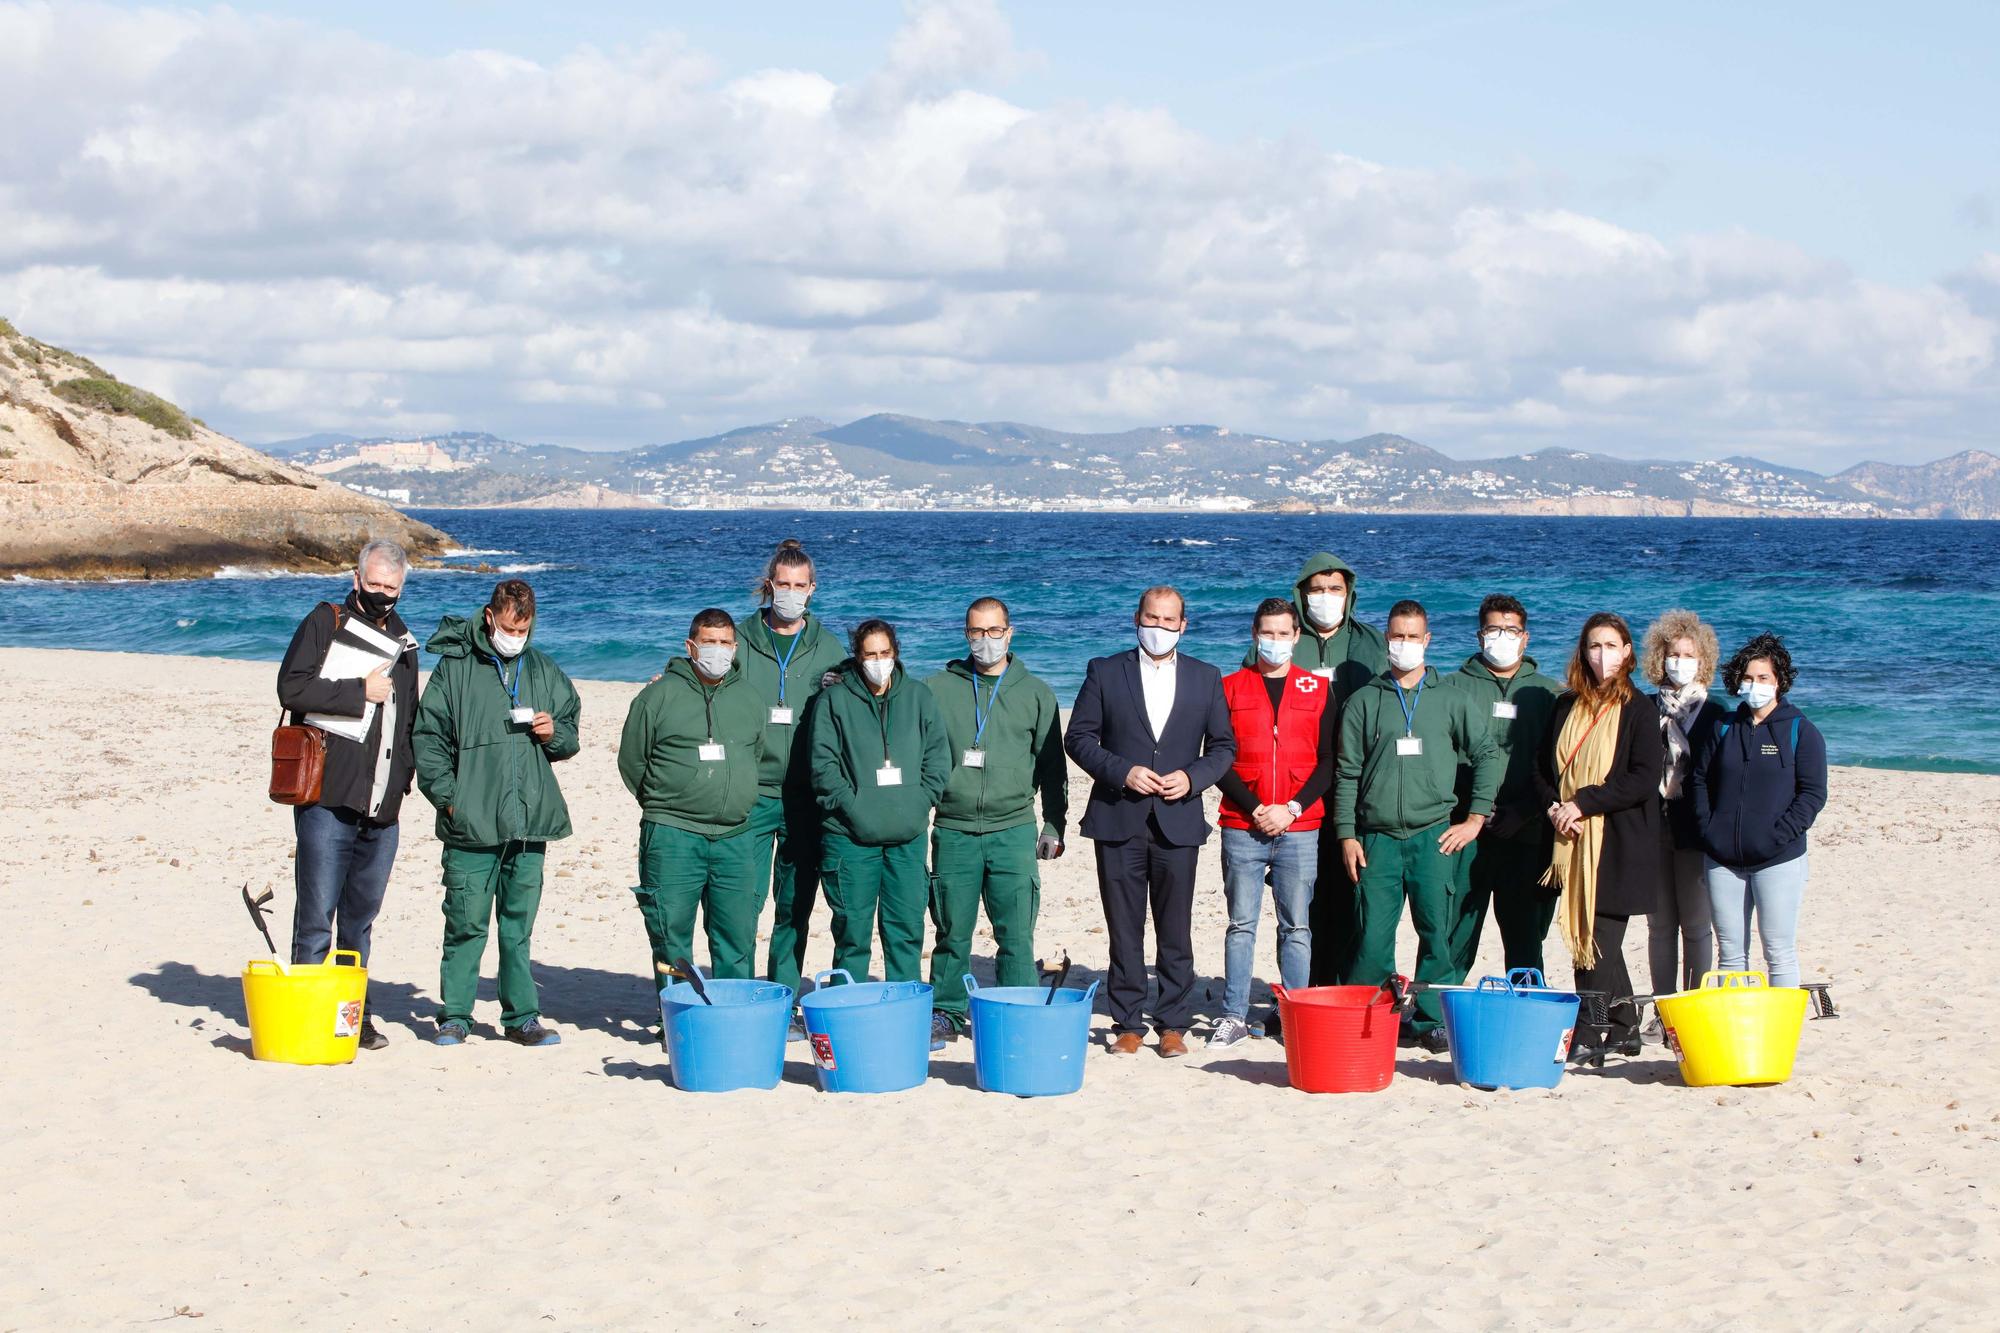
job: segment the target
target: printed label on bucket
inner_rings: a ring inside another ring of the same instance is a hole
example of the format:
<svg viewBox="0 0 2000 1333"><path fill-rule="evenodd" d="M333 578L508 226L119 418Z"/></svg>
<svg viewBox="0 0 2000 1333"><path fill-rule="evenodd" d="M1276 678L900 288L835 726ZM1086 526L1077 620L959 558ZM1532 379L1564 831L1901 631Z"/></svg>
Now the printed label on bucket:
<svg viewBox="0 0 2000 1333"><path fill-rule="evenodd" d="M837 1066L830 1036L822 1033L811 1033L810 1040L815 1064L820 1070L835 1071Z"/></svg>
<svg viewBox="0 0 2000 1333"><path fill-rule="evenodd" d="M1664 1040L1676 1060L1680 1061L1685 1059L1681 1044L1675 1031L1672 1027L1664 1027Z"/></svg>
<svg viewBox="0 0 2000 1333"><path fill-rule="evenodd" d="M333 1033L334 1038L346 1038L356 1036L359 1031L362 1017L363 1001L348 1001L337 1005Z"/></svg>
<svg viewBox="0 0 2000 1333"><path fill-rule="evenodd" d="M1560 1064L1564 1063L1571 1047L1574 1029L1572 1028L1563 1029L1558 1041L1552 1063Z"/></svg>

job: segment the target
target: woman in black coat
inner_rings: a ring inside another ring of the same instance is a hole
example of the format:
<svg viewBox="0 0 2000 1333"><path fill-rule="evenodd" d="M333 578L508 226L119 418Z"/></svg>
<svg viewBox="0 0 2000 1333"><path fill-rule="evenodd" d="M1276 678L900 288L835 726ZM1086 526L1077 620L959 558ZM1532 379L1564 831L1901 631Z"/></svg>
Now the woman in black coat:
<svg viewBox="0 0 2000 1333"><path fill-rule="evenodd" d="M1617 1000L1634 990L1622 953L1629 918L1652 911L1662 884L1662 817L1658 791L1664 765L1664 748L1655 708L1631 684L1635 653L1630 629L1621 617L1604 611L1587 619L1567 671L1568 689L1558 700L1538 758L1538 780L1557 838L1549 882L1563 893L1558 922L1577 962L1577 986ZM1600 1064L1607 1051L1635 1057L1640 1051L1638 1007L1627 999L1611 1007L1608 1026L1581 1020L1571 1060Z"/></svg>

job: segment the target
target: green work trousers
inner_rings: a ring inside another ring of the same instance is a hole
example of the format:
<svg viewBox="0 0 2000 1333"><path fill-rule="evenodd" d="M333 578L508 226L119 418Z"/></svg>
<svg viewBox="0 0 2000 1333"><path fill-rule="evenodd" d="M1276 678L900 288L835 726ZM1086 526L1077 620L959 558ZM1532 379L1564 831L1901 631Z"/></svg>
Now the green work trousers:
<svg viewBox="0 0 2000 1333"><path fill-rule="evenodd" d="M1552 923L1559 895L1539 882L1550 866L1550 849L1543 839L1480 839L1458 857L1459 893L1454 915L1452 953L1460 977L1471 975L1489 903L1502 937L1505 972L1525 967L1543 971L1543 946Z"/></svg>
<svg viewBox="0 0 2000 1333"><path fill-rule="evenodd" d="M968 1002L963 980L969 965L971 942L982 901L994 932L997 986L1036 986L1039 976L1034 957L1033 934L1039 906L1039 879L1036 862L1037 827L1032 822L980 835L940 827L933 829L930 907L935 933L930 969L934 1008L949 1015L960 1028L966 1023Z"/></svg>
<svg viewBox="0 0 2000 1333"><path fill-rule="evenodd" d="M696 910L700 908L709 948L709 976L724 979L751 978L757 923L762 903L762 883L756 872L754 840L745 833L715 838L648 820L641 825L639 849L639 885L634 891L646 927L653 957L655 987L664 984L659 967L691 956Z"/></svg>
<svg viewBox="0 0 2000 1333"><path fill-rule="evenodd" d="M498 918L498 990L504 1028L513 1029L539 1017L538 996L530 961L531 939L542 890L546 843L537 841L482 848L443 847L442 854L444 922L438 1022L457 1020L470 1025L490 922Z"/></svg>
<svg viewBox="0 0 2000 1333"><path fill-rule="evenodd" d="M778 797L760 795L751 815L747 837L752 840L754 864L759 878L768 864L774 913L767 958L767 977L774 982L798 989L820 877L821 837L820 812L808 796L794 795Z"/></svg>
<svg viewBox="0 0 2000 1333"><path fill-rule="evenodd" d="M880 846L858 844L829 828L822 832L821 882L831 911L835 947L833 967L847 970L856 982L868 979L874 937L879 923L886 981L919 981L925 905L929 895L923 838L915 837L904 843Z"/></svg>
<svg viewBox="0 0 2000 1333"><path fill-rule="evenodd" d="M1366 863L1357 882L1360 932L1350 983L1375 986L1394 974L1397 930L1406 899L1419 942L1413 980L1434 985L1455 984L1463 979L1454 962L1451 929L1457 858L1441 853L1437 843L1449 824L1444 819L1403 839L1384 833L1364 833L1361 838ZM1422 1035L1441 1023L1441 1009L1435 992L1419 992L1411 1023L1414 1032Z"/></svg>

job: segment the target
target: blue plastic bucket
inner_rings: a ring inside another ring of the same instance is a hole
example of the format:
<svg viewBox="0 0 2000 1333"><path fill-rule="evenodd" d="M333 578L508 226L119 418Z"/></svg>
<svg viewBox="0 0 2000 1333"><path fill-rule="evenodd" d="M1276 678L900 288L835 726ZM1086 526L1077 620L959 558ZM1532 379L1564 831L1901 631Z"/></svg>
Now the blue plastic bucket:
<svg viewBox="0 0 2000 1333"><path fill-rule="evenodd" d="M1481 1088L1552 1088L1561 1080L1577 1020L1579 995L1548 989L1540 971L1516 968L1506 979L1489 975L1475 987L1441 991L1440 1000L1456 1080Z"/></svg>
<svg viewBox="0 0 2000 1333"><path fill-rule="evenodd" d="M969 998L969 1013L977 1081L983 1091L1026 1097L1067 1095L1082 1087L1096 981L1083 990L1061 989L1052 996L1043 986L981 988L969 974L964 979Z"/></svg>
<svg viewBox="0 0 2000 1333"><path fill-rule="evenodd" d="M824 1092L879 1093L902 1091L919 1086L928 1079L933 987L919 982L855 982L844 968L816 974L816 989L802 998L800 1006L820 1085ZM846 979L843 985L828 984L835 977Z"/></svg>
<svg viewBox="0 0 2000 1333"><path fill-rule="evenodd" d="M712 1004L705 1004L688 982L678 982L661 989L659 997L671 1075L677 1088L687 1092L722 1092L745 1088L771 1089L781 1080L793 992L788 986L756 980L710 979L704 985Z"/></svg>

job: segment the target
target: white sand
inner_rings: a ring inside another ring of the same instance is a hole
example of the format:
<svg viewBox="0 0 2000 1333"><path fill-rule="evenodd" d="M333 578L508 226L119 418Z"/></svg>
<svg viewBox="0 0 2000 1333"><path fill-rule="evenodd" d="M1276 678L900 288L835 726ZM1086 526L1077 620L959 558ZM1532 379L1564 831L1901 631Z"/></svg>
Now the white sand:
<svg viewBox="0 0 2000 1333"><path fill-rule="evenodd" d="M952 1046L922 1090L872 1099L820 1095L799 1046L777 1091L704 1097L676 1093L654 1042L644 935L629 895L637 821L612 762L630 686L584 684L584 753L561 771L579 834L554 848L537 941L545 1010L566 1044L530 1052L494 1039L489 981L475 1041L452 1052L427 1045L441 923L430 808L413 794L388 903L376 929L371 998L394 1043L343 1068L292 1068L249 1060L238 976L257 944L237 889L276 887L281 948L290 915L290 814L263 799L274 668L261 664L50 651L0 650L0 795L8 1052L0 1111L7 1212L0 1229L0 1328L113 1327L199 1312L204 1328L330 1327L1153 1326L1351 1325L1394 1317L1399 1327L1991 1327L2000 1290L2000 1065L1991 1054L2000 779L1838 770L1815 844L1800 946L1807 974L1832 980L1845 1017L1808 1025L1794 1081L1767 1089L1688 1090L1662 1053L1567 1078L1554 1093L1482 1093L1449 1083L1448 1060L1406 1052L1388 1092L1315 1098L1284 1087L1282 1052L1268 1041L1176 1062L1092 1053L1080 1096L1026 1102L974 1090L966 1042ZM1080 839L1046 876L1041 944L1069 947L1093 976L1106 959L1088 845ZM1196 928L1198 966L1219 975L1223 924L1216 851L1205 851ZM1631 966L1644 983L1644 928L1633 929ZM1273 974L1267 914L1257 970ZM810 965L829 956L822 918Z"/></svg>

